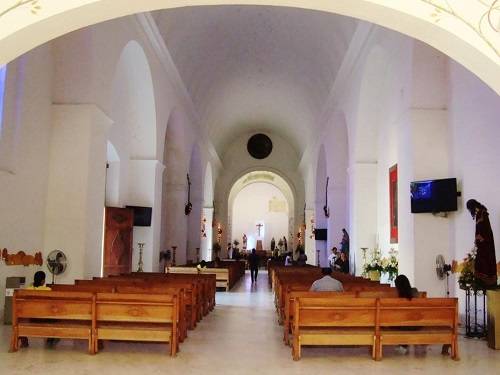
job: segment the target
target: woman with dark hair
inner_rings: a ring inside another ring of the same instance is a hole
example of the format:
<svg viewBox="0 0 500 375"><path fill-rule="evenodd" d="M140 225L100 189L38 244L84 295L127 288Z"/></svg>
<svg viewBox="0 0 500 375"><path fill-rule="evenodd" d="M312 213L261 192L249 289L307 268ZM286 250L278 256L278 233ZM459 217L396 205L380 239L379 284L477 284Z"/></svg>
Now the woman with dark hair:
<svg viewBox="0 0 500 375"><path fill-rule="evenodd" d="M418 297L419 294L416 288L412 287L408 279L405 275L398 275L395 280L395 286L398 292L399 298L406 298L410 300L414 298ZM403 353L403 354L407 354L409 350L409 345L399 345L399 351ZM420 329L417 327L406 326L404 327L399 327L400 330L411 331Z"/></svg>
<svg viewBox="0 0 500 375"><path fill-rule="evenodd" d="M467 200L466 206L469 211L476 222L475 235L475 244L477 251L475 261L475 274L476 278L482 281L485 286L492 286L497 284L497 276L495 248L493 234L489 218L489 214L486 207L474 199Z"/></svg>
<svg viewBox="0 0 500 375"><path fill-rule="evenodd" d="M343 273L349 273L349 263L345 252L340 252L340 254L339 258L335 261L334 265L334 269L335 269Z"/></svg>
<svg viewBox="0 0 500 375"><path fill-rule="evenodd" d="M419 294L417 289L412 287L408 279L405 275L398 275L395 280L395 285L398 292L399 297L402 298L406 298L410 299L418 297Z"/></svg>
<svg viewBox="0 0 500 375"><path fill-rule="evenodd" d="M34 275L34 280L32 286L31 286L26 289L45 290L51 290L51 288L46 286L45 283L46 279L46 275L44 271L37 271Z"/></svg>
<svg viewBox="0 0 500 375"><path fill-rule="evenodd" d="M50 291L51 289L52 288L45 286L46 275L44 271L37 271L34 275L34 280L31 286L30 286L26 289L41 290L46 290ZM19 337L20 341L20 346L23 347L27 347L29 346L29 342L28 337ZM48 345L52 345L57 341L53 338L49 338L47 339L47 343Z"/></svg>

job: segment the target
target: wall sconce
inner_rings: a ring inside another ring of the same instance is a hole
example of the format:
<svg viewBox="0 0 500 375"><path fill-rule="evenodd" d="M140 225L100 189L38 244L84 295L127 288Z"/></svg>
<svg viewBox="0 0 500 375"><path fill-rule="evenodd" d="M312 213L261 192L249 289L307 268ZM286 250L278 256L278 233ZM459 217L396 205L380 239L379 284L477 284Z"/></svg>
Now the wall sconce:
<svg viewBox="0 0 500 375"><path fill-rule="evenodd" d="M218 223L217 226L217 242L220 243L222 238L222 234L223 232L222 227L220 223Z"/></svg>
<svg viewBox="0 0 500 375"><path fill-rule="evenodd" d="M208 237L207 236L206 229L206 224L207 220L204 216L201 223L201 236L204 238Z"/></svg>
<svg viewBox="0 0 500 375"><path fill-rule="evenodd" d="M315 223L313 215L310 220L311 226L311 235L309 236L312 240L315 236L315 227L314 225Z"/></svg>

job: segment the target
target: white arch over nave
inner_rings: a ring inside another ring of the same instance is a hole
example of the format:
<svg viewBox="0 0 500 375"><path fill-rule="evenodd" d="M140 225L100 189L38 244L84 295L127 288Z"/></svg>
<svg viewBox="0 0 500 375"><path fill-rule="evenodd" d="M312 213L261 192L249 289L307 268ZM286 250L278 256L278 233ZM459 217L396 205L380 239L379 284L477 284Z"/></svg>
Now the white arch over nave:
<svg viewBox="0 0 500 375"><path fill-rule="evenodd" d="M15 6L10 5L0 10L0 64L8 62L25 52L43 43L72 31L100 22L127 15L154 10L191 6L214 5L262 5L292 7L335 13L368 21L408 35L431 45L459 62L473 72L499 93L500 89L500 76L498 72L500 61L500 35L498 28L499 12L494 3L476 1L458 0L451 10L439 3L425 0L410 0L397 2L389 0L355 0L333 1L309 0L242 0L237 2L225 0L145 0L140 2L132 0L124 0L119 2L112 0L68 0L63 2L59 1L39 1L41 8L34 16L30 11L30 4Z"/></svg>

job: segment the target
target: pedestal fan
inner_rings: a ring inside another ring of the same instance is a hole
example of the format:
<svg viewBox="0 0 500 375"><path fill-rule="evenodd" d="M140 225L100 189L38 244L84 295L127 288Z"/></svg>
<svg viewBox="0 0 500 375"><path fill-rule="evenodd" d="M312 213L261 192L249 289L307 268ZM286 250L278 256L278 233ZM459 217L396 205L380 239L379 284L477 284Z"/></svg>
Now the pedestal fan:
<svg viewBox="0 0 500 375"><path fill-rule="evenodd" d="M47 259L47 267L49 271L52 275L52 284L54 284L56 275L61 275L66 270L67 264L67 259L65 254L60 250L54 250L48 254Z"/></svg>
<svg viewBox="0 0 500 375"><path fill-rule="evenodd" d="M443 255L440 254L436 256L436 272L438 279L443 280L446 278L446 297L449 297L450 292L449 291L449 275L451 271L452 268L450 264L446 264L445 260Z"/></svg>

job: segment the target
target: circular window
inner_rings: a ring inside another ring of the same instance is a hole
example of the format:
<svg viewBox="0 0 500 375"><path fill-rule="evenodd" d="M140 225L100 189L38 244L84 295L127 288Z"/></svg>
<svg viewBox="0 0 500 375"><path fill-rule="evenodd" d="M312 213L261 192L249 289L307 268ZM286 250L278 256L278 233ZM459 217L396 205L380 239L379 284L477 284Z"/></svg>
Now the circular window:
<svg viewBox="0 0 500 375"><path fill-rule="evenodd" d="M267 157L271 154L273 146L272 142L270 138L264 134L255 134L248 140L247 147L249 154L253 157L257 159L263 159Z"/></svg>

